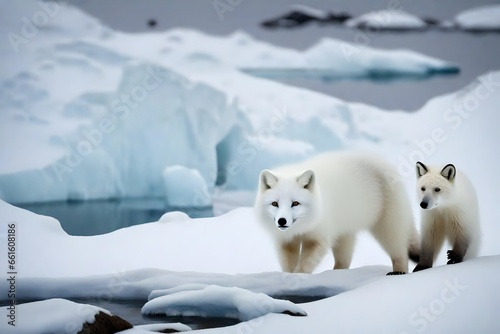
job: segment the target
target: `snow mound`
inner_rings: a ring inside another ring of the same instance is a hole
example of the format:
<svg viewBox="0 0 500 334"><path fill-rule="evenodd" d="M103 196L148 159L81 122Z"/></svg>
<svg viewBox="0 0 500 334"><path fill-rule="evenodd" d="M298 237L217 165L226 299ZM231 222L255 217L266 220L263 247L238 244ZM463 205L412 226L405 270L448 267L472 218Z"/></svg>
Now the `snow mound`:
<svg viewBox="0 0 500 334"><path fill-rule="evenodd" d="M14 316L15 322L15 326L9 324L5 319L0 322L0 332L13 334L17 333L22 334L55 333L79 333L84 323L93 323L96 315L100 312L111 315L107 310L88 304L80 304L62 299L49 299L41 301L22 304L15 305L18 319ZM9 314L8 306L0 308L3 314Z"/></svg>
<svg viewBox="0 0 500 334"><path fill-rule="evenodd" d="M174 222L187 222L192 219L185 212L177 211L171 211L162 215L158 221L159 222L163 223Z"/></svg>
<svg viewBox="0 0 500 334"><path fill-rule="evenodd" d="M206 182L198 170L187 168L183 166L176 165L165 168L162 175L165 188L166 201L168 205L175 207L206 207L211 205L211 196Z"/></svg>
<svg viewBox="0 0 500 334"><path fill-rule="evenodd" d="M221 317L234 318L246 321L262 316L269 313L282 313L297 316L305 316L307 315L301 308L289 301L274 299L262 293L255 293L236 287L223 287L212 285L199 290L190 290L189 286L183 290L181 286L178 292L163 296L158 297L147 302L143 307L141 311L145 315L165 314L168 316L189 316L212 317Z"/></svg>
<svg viewBox="0 0 500 334"><path fill-rule="evenodd" d="M202 290L206 288L208 286L205 284L197 283L193 283L191 284L185 284L177 286L172 288L159 290L154 290L150 293L148 297L148 301L155 299L159 297L169 295L183 291L193 291Z"/></svg>
<svg viewBox="0 0 500 334"><path fill-rule="evenodd" d="M346 21L345 26L352 27L367 28L377 30L421 30L427 28L427 23L418 17L403 11L385 10L377 11L364 14Z"/></svg>
<svg viewBox="0 0 500 334"><path fill-rule="evenodd" d="M490 5L471 9L464 11L460 13L456 16L454 21L461 29L471 31L496 31L500 30L500 5Z"/></svg>

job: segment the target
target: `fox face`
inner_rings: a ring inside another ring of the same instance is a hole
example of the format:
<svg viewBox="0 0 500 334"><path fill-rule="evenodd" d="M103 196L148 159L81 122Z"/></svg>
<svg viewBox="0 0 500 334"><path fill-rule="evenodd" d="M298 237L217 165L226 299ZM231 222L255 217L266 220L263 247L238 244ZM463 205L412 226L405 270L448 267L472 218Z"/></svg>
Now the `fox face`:
<svg viewBox="0 0 500 334"><path fill-rule="evenodd" d="M447 200L452 196L451 192L453 191L453 184L456 174L455 166L451 164L446 165L440 172L435 171L429 168L419 161L416 164L417 180L418 178L417 187L417 194L420 201L420 207L426 210L430 210L440 206L446 205Z"/></svg>
<svg viewBox="0 0 500 334"><path fill-rule="evenodd" d="M291 177L279 176L275 175L267 170L263 170L260 175L261 204L262 210L269 219L268 221L272 221L279 230L285 231L292 227L296 231L301 230L306 226L297 227L299 222L308 220L312 216L314 201L312 193L315 187L315 175L313 171L309 170L299 175Z"/></svg>

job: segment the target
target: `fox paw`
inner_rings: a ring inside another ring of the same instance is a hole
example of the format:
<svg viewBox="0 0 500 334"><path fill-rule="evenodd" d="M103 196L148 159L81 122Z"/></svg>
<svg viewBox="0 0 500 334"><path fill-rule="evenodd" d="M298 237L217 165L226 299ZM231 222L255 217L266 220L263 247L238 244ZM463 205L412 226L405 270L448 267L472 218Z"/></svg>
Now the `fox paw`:
<svg viewBox="0 0 500 334"><path fill-rule="evenodd" d="M431 266L420 264L419 264L414 268L413 272L415 272L431 268Z"/></svg>
<svg viewBox="0 0 500 334"><path fill-rule="evenodd" d="M463 261L463 256L462 256L458 254L452 250L448 250L447 252L447 256L448 260L447 264L452 264L459 263Z"/></svg>
<svg viewBox="0 0 500 334"><path fill-rule="evenodd" d="M405 272L401 271L392 271L394 272L390 272L386 274L387 276L398 275L402 275L406 274Z"/></svg>

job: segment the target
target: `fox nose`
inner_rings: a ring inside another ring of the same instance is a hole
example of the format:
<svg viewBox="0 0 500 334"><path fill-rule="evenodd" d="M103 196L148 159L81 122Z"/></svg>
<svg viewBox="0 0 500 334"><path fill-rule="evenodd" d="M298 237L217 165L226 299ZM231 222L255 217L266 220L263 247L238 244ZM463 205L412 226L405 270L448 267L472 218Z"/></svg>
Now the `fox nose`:
<svg viewBox="0 0 500 334"><path fill-rule="evenodd" d="M428 203L426 202L421 202L420 205L421 208L426 209L428 207Z"/></svg>
<svg viewBox="0 0 500 334"><path fill-rule="evenodd" d="M279 218L278 222L279 226L285 226L287 224L287 220L284 218Z"/></svg>

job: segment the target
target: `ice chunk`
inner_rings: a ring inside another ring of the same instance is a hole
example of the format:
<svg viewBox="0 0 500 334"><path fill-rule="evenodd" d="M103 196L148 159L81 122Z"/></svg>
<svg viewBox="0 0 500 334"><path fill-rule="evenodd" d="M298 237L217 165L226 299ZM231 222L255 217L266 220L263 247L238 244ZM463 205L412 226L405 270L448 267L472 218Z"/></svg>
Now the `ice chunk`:
<svg viewBox="0 0 500 334"><path fill-rule="evenodd" d="M461 28L465 30L477 31L500 30L500 5L490 5L488 6L478 7L467 10L460 13L455 17L455 23Z"/></svg>
<svg viewBox="0 0 500 334"><path fill-rule="evenodd" d="M394 30L414 30L425 29L427 25L426 22L418 17L403 11L385 10L371 12L348 20L344 23L349 27L367 27L371 29Z"/></svg>
<svg viewBox="0 0 500 334"><path fill-rule="evenodd" d="M176 207L204 207L211 206L212 203L211 198L206 181L204 179L197 169L193 169L178 165L176 165L165 168L162 175L165 189L165 196L168 205Z"/></svg>
<svg viewBox="0 0 500 334"><path fill-rule="evenodd" d="M296 316L307 316L306 312L296 305L289 301L274 299L262 293L254 293L244 289L233 287L223 287L211 285L201 290L189 290L189 286L186 290L155 298L147 302L142 309L142 313L147 315L164 314L171 316L225 317L238 319L245 321L270 313L283 313Z"/></svg>

